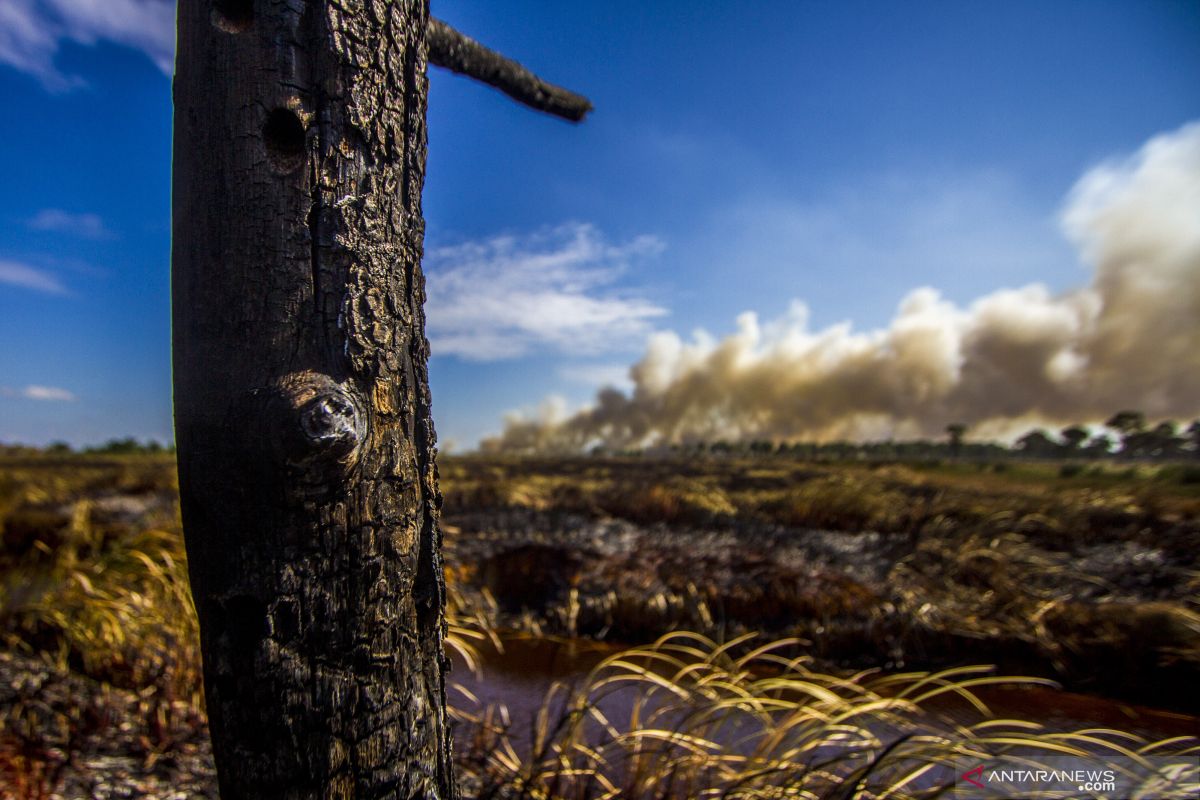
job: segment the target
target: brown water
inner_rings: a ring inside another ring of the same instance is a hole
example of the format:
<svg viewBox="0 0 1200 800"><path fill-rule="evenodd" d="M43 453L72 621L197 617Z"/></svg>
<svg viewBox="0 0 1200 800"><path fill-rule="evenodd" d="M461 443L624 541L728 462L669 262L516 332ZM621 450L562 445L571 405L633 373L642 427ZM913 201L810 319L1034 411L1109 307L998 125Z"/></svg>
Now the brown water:
<svg viewBox="0 0 1200 800"><path fill-rule="evenodd" d="M528 742L533 718L553 683L579 684L602 659L620 651L621 647L584 640L556 640L513 636L502 639L503 653L490 646L481 647L481 675L474 675L457 657L449 683L465 686L483 705L504 704L510 712L516 741ZM1093 728L1108 728L1132 732L1152 741L1177 736L1200 736L1200 717L1125 703L1101 697L1067 692L1044 686L980 686L971 691L986 704L994 718L1027 720L1041 725L1050 732L1065 732ZM986 718L966 701L948 694L922 705L930 713L930 732L946 730L948 723L971 724ZM609 719L627 719L641 692L634 685L607 694L599 705ZM462 702L462 696L451 688L451 703Z"/></svg>

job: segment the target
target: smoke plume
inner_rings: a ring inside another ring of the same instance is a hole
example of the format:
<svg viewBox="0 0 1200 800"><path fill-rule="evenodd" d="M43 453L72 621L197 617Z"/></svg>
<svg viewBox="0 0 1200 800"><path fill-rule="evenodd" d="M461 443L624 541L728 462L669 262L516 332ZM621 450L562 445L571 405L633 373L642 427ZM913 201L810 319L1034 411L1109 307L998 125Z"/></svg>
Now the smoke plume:
<svg viewBox="0 0 1200 800"><path fill-rule="evenodd" d="M687 342L671 331L652 334L643 358L631 367L632 393L600 390L592 407L570 416L553 406L539 419L509 417L503 435L482 443L486 450L578 450L598 444L619 448L709 440L862 440L940 436L948 423L967 423L975 437L1003 438L1033 425L1101 421L1122 408L1138 408L1150 418L1190 418L1200 412L1200 122L1151 140L1129 160L1093 168L1071 189L1062 216L1062 228L1094 271L1090 285L1058 295L1037 284L994 292L963 308L947 301L933 288L918 288L904 298L888 328L856 333L848 323L810 332L805 305L796 303L783 318L764 325L751 311L739 316L736 332L719 341L702 333Z"/></svg>

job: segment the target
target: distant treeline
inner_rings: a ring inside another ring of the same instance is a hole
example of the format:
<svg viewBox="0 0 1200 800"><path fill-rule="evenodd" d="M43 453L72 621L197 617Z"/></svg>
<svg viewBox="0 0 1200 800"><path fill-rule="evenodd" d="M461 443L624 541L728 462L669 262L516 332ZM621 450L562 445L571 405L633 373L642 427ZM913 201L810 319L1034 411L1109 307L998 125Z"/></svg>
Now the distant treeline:
<svg viewBox="0 0 1200 800"><path fill-rule="evenodd" d="M766 440L700 441L651 448L614 450L600 445L591 450L591 455L635 455L663 453L729 455L777 455L803 459L838 460L920 460L946 457L983 461L1009 458L1024 459L1094 459L1179 461L1200 458L1200 418L1186 425L1167 419L1150 425L1141 411L1125 410L1113 415L1103 426L1070 425L1056 431L1035 427L1010 445L994 442L967 441L969 426L963 423L948 423L943 440L852 442L778 442ZM0 456L32 455L117 454L159 455L175 453L175 444L164 445L152 439L143 442L128 436L77 449L64 442L54 442L42 447L0 443Z"/></svg>
<svg viewBox="0 0 1200 800"><path fill-rule="evenodd" d="M65 456L79 454L91 454L108 455L125 454L148 455L171 454L175 452L174 444L165 445L153 439L140 441L132 437L111 439L99 445L89 445L78 449L66 442L58 441L39 448L25 445L0 443L0 455L9 456L19 456L39 454L54 456Z"/></svg>
<svg viewBox="0 0 1200 800"><path fill-rule="evenodd" d="M1030 430L1010 445L994 442L966 441L970 426L960 423L947 424L945 440L880 441L872 442L776 442L765 440L737 441L698 441L652 449L613 451L599 446L591 451L594 455L617 454L631 455L646 452L705 453L717 455L781 455L795 458L841 460L851 459L914 460L949 457L972 460L1023 459L1124 459L1175 461L1200 458L1200 418L1185 427L1176 421L1166 419L1150 426L1142 412L1126 410L1115 414L1100 428L1075 423L1055 432L1042 428Z"/></svg>

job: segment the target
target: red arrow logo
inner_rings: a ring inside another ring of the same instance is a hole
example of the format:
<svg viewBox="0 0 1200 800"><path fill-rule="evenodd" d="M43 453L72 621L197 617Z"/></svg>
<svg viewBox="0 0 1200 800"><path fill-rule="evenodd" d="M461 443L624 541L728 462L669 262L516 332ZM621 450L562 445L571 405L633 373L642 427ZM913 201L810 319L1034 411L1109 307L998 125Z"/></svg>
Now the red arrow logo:
<svg viewBox="0 0 1200 800"><path fill-rule="evenodd" d="M961 776L963 780L976 786L982 789L987 787L972 778L972 776L981 777L984 769L984 765L980 765L965 773Z"/></svg>

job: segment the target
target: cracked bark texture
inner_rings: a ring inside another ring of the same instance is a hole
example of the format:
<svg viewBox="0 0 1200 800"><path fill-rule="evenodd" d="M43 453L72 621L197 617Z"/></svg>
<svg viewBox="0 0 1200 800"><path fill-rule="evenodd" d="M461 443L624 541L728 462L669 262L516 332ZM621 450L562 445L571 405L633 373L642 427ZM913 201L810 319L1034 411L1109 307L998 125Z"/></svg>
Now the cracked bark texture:
<svg viewBox="0 0 1200 800"><path fill-rule="evenodd" d="M181 0L178 6L172 247L174 391L181 499L194 597L201 624L207 702L222 798L454 798L444 694L444 598L437 519L440 505L426 366L429 346L424 334L421 195L426 155L426 1L407 0Z"/></svg>

